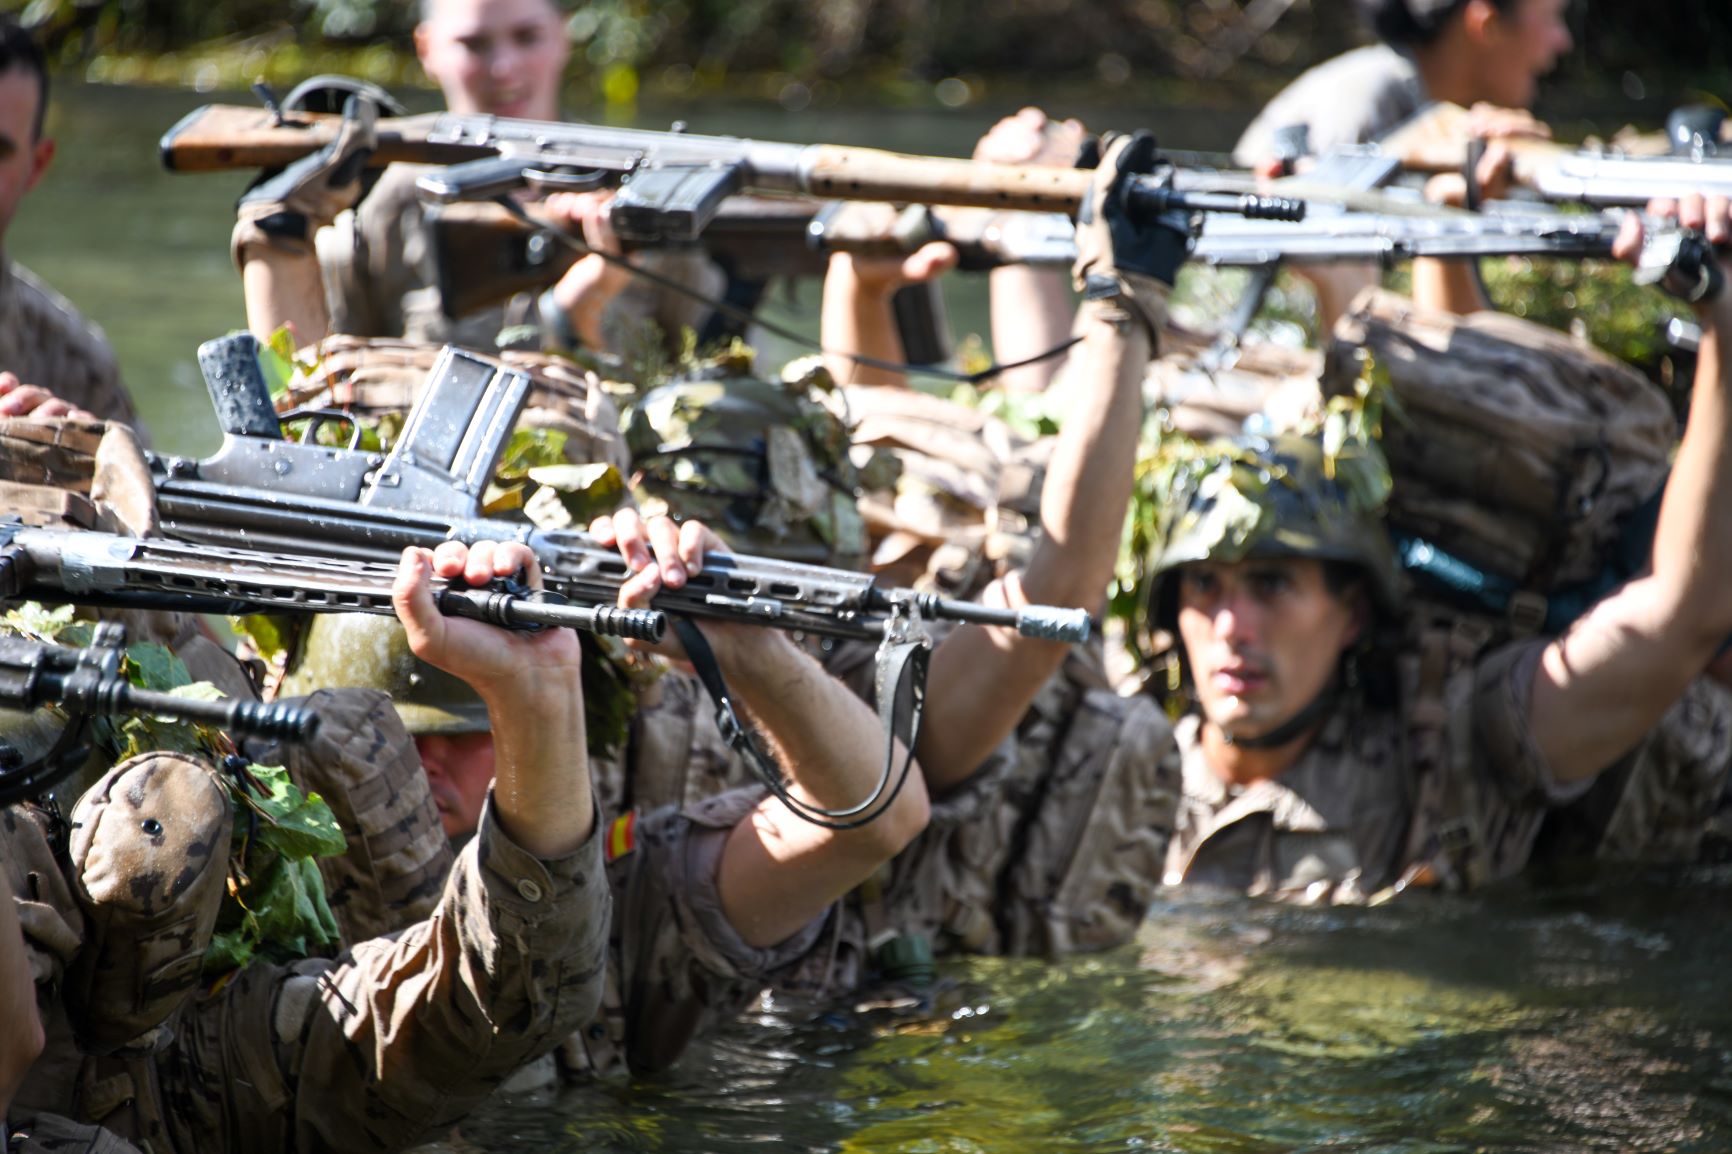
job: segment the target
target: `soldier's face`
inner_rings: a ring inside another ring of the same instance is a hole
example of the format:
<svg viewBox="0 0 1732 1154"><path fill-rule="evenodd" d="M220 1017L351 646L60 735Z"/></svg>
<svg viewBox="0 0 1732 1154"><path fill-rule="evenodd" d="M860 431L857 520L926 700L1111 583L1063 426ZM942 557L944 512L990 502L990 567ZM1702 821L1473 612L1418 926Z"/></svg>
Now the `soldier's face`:
<svg viewBox="0 0 1732 1154"><path fill-rule="evenodd" d="M495 763L494 743L491 733L454 735L425 735L416 737L415 741L444 830L449 839L476 831L494 773Z"/></svg>
<svg viewBox="0 0 1732 1154"><path fill-rule="evenodd" d="M1509 108L1529 108L1535 100L1539 78L1553 71L1559 59L1573 48L1573 43L1565 18L1568 0L1518 0L1511 8L1492 11L1480 31L1476 44L1482 99Z"/></svg>
<svg viewBox="0 0 1732 1154"><path fill-rule="evenodd" d="M4 236L24 195L37 183L53 156L54 142L46 137L39 139L34 136L39 94L39 79L21 67L0 72L0 237Z"/></svg>
<svg viewBox="0 0 1732 1154"><path fill-rule="evenodd" d="M443 90L449 109L458 113L549 120L557 117L560 86L570 47L563 20L552 0L438 0L430 17L416 28L415 43L424 70Z"/></svg>
<svg viewBox="0 0 1732 1154"><path fill-rule="evenodd" d="M1341 657L1360 635L1364 613L1358 592L1344 594L1329 587L1323 563L1302 557L1191 564L1179 569L1178 624L1203 717L1238 737L1258 737L1287 722L1315 699L1334 677Z"/></svg>

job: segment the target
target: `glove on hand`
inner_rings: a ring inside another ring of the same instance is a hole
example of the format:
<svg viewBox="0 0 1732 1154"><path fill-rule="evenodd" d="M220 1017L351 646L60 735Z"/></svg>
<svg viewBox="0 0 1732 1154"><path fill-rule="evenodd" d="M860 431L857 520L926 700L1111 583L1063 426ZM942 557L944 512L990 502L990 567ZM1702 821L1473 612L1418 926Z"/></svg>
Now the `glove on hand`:
<svg viewBox="0 0 1732 1154"><path fill-rule="evenodd" d="M376 147L377 104L360 96L348 97L342 123L336 138L325 147L262 179L242 196L237 206L237 222L231 238L231 251L239 268L246 244L261 243L303 251L316 230L327 225L358 201L362 190L361 173Z"/></svg>
<svg viewBox="0 0 1732 1154"><path fill-rule="evenodd" d="M1157 342L1174 276L1188 253L1190 238L1187 222L1179 214L1165 213L1152 219L1133 210L1129 199L1135 177L1153 172L1158 159L1154 137L1145 131L1126 137L1103 138L1104 149L1098 170L1078 217L1076 235L1078 257L1072 269L1075 288L1085 296L1085 309L1115 321L1127 314L1140 320Z"/></svg>

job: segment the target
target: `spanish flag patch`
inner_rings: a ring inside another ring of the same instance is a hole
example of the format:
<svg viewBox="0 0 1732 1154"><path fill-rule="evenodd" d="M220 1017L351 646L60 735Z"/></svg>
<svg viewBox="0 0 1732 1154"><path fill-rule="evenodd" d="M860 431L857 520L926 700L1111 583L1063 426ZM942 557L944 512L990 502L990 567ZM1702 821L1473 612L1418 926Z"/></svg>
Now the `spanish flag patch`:
<svg viewBox="0 0 1732 1154"><path fill-rule="evenodd" d="M635 831L636 811L630 811L614 820L608 829L604 850L605 861L610 863L633 852L636 848Z"/></svg>

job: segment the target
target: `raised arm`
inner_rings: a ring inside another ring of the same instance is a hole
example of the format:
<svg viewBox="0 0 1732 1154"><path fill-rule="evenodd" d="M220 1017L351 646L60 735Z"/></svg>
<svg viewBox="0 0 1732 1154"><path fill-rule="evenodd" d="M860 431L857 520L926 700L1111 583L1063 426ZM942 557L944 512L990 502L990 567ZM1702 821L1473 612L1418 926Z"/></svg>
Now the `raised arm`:
<svg viewBox="0 0 1732 1154"><path fill-rule="evenodd" d="M558 859L574 853L589 839L594 823L583 700L580 644L572 630L551 629L539 634L518 633L440 614L434 603L429 579L434 575L479 585L526 571L532 587L540 588L540 565L527 546L482 541L470 546L448 541L435 550L409 549L403 555L392 596L415 656L468 682L486 705L494 738L495 764L493 805L502 828L515 842L540 859Z"/></svg>
<svg viewBox="0 0 1732 1154"><path fill-rule="evenodd" d="M732 830L723 852L717 884L725 917L748 945L761 949L781 943L815 920L836 900L869 877L925 828L928 812L927 793L917 765L894 800L874 821L852 830L829 830L798 817L779 800L769 797ZM885 735L871 710L777 629L706 622L701 626L729 687L760 730L802 801L832 809L860 804L876 785L883 767ZM644 522L627 509L591 527L603 542L616 543L635 574L621 590L622 605L645 606L664 581L676 588L702 567L705 551L725 548L699 521L678 525L663 516Z"/></svg>
<svg viewBox="0 0 1732 1154"><path fill-rule="evenodd" d="M290 325L300 345L316 343L328 333L330 319L323 281L314 245L315 233L357 202L361 194L361 169L375 147L376 105L359 97L350 97L339 135L327 147L298 161L246 191L237 206L237 221L231 237L231 252L242 277L248 328L263 341L284 324Z"/></svg>
<svg viewBox="0 0 1732 1154"><path fill-rule="evenodd" d="M1184 255L1185 235L1162 224L1137 224L1120 210L1116 193L1125 175L1150 169L1154 161L1152 137L1117 141L1103 160L1087 219L1079 222L1076 282L1087 298L1077 321L1083 341L1077 360L1074 393L1042 488L1040 540L1025 572L1003 585L1008 600L1099 610L1104 603L1128 507L1143 413L1141 386L1174 275ZM1016 724L1041 686L1061 664L1068 650L1061 644L1025 638L1005 630L966 626L954 630L934 653L919 755L935 794L963 782Z"/></svg>
<svg viewBox="0 0 1732 1154"><path fill-rule="evenodd" d="M824 281L821 311L821 343L824 348L900 364L906 355L894 318L892 296L904 285L928 282L950 270L958 262L955 248L945 242L928 243L906 258L861 257L843 252L831 255ZM905 374L860 363L846 356L829 356L826 362L837 383L904 386Z"/></svg>
<svg viewBox="0 0 1732 1154"><path fill-rule="evenodd" d="M1062 270L1009 264L989 273L989 296L994 357L1001 363L1015 363L1033 357L1064 342L1071 332L1075 309L1069 284ZM974 158L994 163L1075 166L1087 133L1076 119L1053 121L1040 109L1029 107L999 121L976 146ZM1047 388L1065 360L1056 356L1001 374L998 387L1014 392L1039 392Z"/></svg>
<svg viewBox="0 0 1732 1154"><path fill-rule="evenodd" d="M1696 307L1704 330L1687 426L1663 496L1650 573L1604 600L1545 650L1535 678L1529 710L1533 734L1555 778L1562 784L1596 775L1634 747L1701 672L1732 631L1732 407L1732 365L1727 356L1732 334L1732 293L1724 292ZM1732 239L1727 199L1691 196L1679 204L1652 204L1651 215L1676 215L1683 226L1702 229L1717 247ZM1641 250L1641 219L1630 216L1614 250L1629 260Z"/></svg>

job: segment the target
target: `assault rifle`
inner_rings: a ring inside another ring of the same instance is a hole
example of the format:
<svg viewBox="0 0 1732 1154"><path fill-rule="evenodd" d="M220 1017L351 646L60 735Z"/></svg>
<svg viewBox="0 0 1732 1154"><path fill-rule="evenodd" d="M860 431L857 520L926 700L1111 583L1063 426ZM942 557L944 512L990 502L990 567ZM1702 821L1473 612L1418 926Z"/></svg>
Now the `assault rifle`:
<svg viewBox="0 0 1732 1154"><path fill-rule="evenodd" d="M487 200L525 188L540 192L617 187L611 223L622 238L642 242L693 241L702 233L726 198L744 192L803 195L834 200L866 200L1058 212L1075 215L1094 175L1081 169L1008 166L831 145L798 145L693 134L438 113L378 120L373 164L408 162L449 166L420 180L421 191L441 203ZM215 105L196 110L171 128L161 141L162 160L173 171L194 172L285 165L334 140L339 116ZM1150 215L1224 213L1279 219L1301 218L1304 202L1246 192L1218 192L1206 186L1209 180L1172 171L1135 180L1127 199L1133 210Z"/></svg>
<svg viewBox="0 0 1732 1154"><path fill-rule="evenodd" d="M93 716L143 714L209 726L231 734L295 741L308 740L318 731L319 715L305 708L240 700L203 700L135 688L120 670L125 648L125 628L115 623L98 623L90 646L73 648L16 636L0 637L0 707L30 711L45 705L60 705L70 717L50 751L29 762L15 746L0 740L0 806L40 794L78 767L86 755L82 736L86 721Z"/></svg>
<svg viewBox="0 0 1732 1154"><path fill-rule="evenodd" d="M612 607L629 572L617 551L576 530L544 530L528 523L484 518L481 500L531 388L528 375L454 348L443 350L389 454L360 449L357 436L347 448L285 440L250 335L240 334L207 343L199 353L225 438L218 452L205 460L150 455L162 533L172 541L228 549L265 550L328 564L392 565L406 546L434 547L446 540L522 540L539 556L548 589L578 607ZM1070 642L1087 641L1093 625L1086 611L1042 606L1005 610L879 585L872 575L742 555L719 554L680 589L663 589L654 604L667 613L755 623L824 636L878 640L917 628L922 619L942 619L1013 628L1025 636ZM321 412L322 420L351 420L341 413Z"/></svg>
<svg viewBox="0 0 1732 1154"><path fill-rule="evenodd" d="M27 600L108 608L151 609L239 616L265 612L290 613L356 612L391 617L395 566L384 562L333 558L287 545L282 552L134 537L88 530L29 527L14 516L0 517L0 600ZM623 609L610 605L576 605L508 579L483 587L454 586L434 578L434 602L443 614L525 632L557 627L655 641L663 636L667 622L660 612Z"/></svg>
<svg viewBox="0 0 1732 1154"><path fill-rule="evenodd" d="M1581 147L1540 139L1511 138L1503 142L1513 155L1515 180L1548 201L1583 203L1599 207L1636 207L1656 198L1674 197L1691 192L1732 196L1732 152L1721 112L1703 105L1676 110L1669 118L1666 135L1620 138L1608 146ZM1380 141L1374 150L1415 172L1459 172L1469 167L1475 149L1467 123L1469 114L1457 106L1439 103Z"/></svg>
<svg viewBox="0 0 1732 1154"><path fill-rule="evenodd" d="M442 351L397 441L386 454L359 448L359 427L347 448L284 440L250 334L208 343L200 355L224 433L223 446L209 459L150 457L162 533L188 546L233 549L237 543L319 558L329 564L389 564L405 546L435 546L444 541L513 540L525 542L539 557L548 589L579 606L612 606L629 572L615 549L602 547L586 533L483 518L480 501L531 388L528 375L450 347ZM910 770L924 692L928 618L1014 628L1024 636L1075 643L1088 640L1094 624L1086 611L1044 606L1000 609L909 590L884 588L866 574L718 553L678 589L663 588L654 604L667 611L715 704L723 738L746 757L768 789L805 820L841 830L870 822L893 800ZM887 736L883 774L869 797L853 806L829 810L801 799L751 740L735 711L707 643L687 616L744 622L825 636L879 640L879 705ZM897 741L910 751L894 774ZM349 419L329 411L312 415L324 421Z"/></svg>
<svg viewBox="0 0 1732 1154"><path fill-rule="evenodd" d="M1075 258L1074 224L1059 214L911 207L898 212L889 206L743 198L723 207L702 241L725 267L736 260L754 281L776 276L821 278L832 251L878 256L905 255L931 240L946 240L958 248L960 270L977 272L1014 263L1068 268ZM1458 258L1525 255L1577 259L1608 257L1618 229L1617 217L1500 203L1479 214L1438 208L1429 213L1312 212L1300 223L1212 216L1204 221L1191 249L1191 259L1211 266L1261 268L1279 264L1377 263L1387 268L1418 257ZM546 231L533 230L498 206L463 205L435 214L433 254L449 310L456 317L552 282L574 257ZM1657 277L1670 259L1665 229L1654 229L1645 262Z"/></svg>

